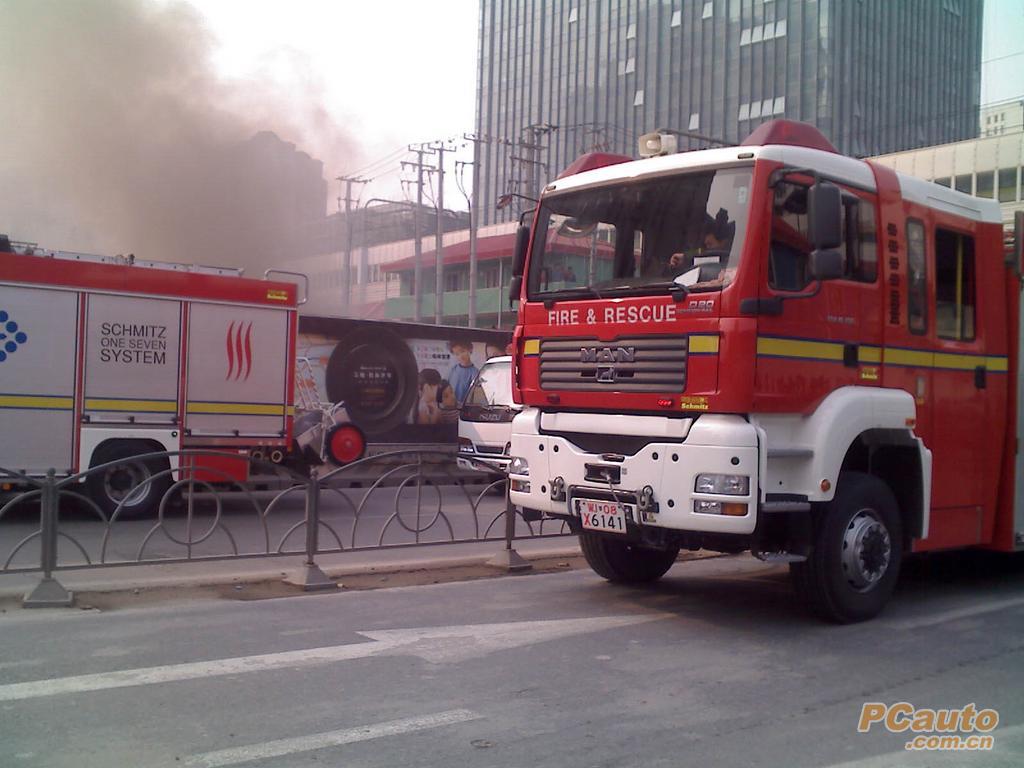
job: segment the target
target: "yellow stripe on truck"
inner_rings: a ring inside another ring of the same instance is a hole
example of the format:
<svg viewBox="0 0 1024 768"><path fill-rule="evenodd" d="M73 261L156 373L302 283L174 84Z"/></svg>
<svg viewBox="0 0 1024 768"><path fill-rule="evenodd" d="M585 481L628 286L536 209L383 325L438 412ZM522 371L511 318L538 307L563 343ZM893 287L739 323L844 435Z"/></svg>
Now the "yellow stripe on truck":
<svg viewBox="0 0 1024 768"><path fill-rule="evenodd" d="M66 396L34 395L0 395L0 408L49 410L72 410L74 406L74 398Z"/></svg>
<svg viewBox="0 0 1024 768"><path fill-rule="evenodd" d="M295 409L278 404L236 403L204 402L189 402L186 409L188 414L242 415L273 416L293 415Z"/></svg>
<svg viewBox="0 0 1024 768"><path fill-rule="evenodd" d="M144 412L151 413L176 413L178 404L173 400L142 400L95 398L86 398L84 405L86 411Z"/></svg>
<svg viewBox="0 0 1024 768"><path fill-rule="evenodd" d="M719 337L716 335L690 335L688 343L688 351L695 354L711 354L719 352Z"/></svg>

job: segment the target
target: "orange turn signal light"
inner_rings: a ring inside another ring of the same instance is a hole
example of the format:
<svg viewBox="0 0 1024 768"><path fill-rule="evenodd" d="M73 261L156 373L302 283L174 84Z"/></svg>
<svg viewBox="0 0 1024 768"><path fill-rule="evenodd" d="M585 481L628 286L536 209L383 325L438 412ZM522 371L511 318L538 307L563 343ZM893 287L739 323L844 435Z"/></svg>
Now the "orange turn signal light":
<svg viewBox="0 0 1024 768"><path fill-rule="evenodd" d="M722 503L722 514L732 516L745 516L747 513L747 505L740 503Z"/></svg>

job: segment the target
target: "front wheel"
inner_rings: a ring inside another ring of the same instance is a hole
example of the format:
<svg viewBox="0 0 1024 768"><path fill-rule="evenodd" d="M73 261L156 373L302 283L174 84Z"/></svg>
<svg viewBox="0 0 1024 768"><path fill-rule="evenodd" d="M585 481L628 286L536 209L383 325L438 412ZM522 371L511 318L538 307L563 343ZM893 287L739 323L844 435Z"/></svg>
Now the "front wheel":
<svg viewBox="0 0 1024 768"><path fill-rule="evenodd" d="M666 550L653 549L591 533L584 532L579 535L581 549L589 565L596 573L609 581L623 583L647 583L655 581L663 576L675 562L679 551L678 547L672 547Z"/></svg>
<svg viewBox="0 0 1024 768"><path fill-rule="evenodd" d="M816 521L813 549L807 561L790 565L795 586L813 612L825 619L841 623L849 623L867 620L881 612L893 592L898 577L902 553L902 525L896 502L889 487L878 478L857 471L841 474L834 499L824 507L823 515Z"/></svg>

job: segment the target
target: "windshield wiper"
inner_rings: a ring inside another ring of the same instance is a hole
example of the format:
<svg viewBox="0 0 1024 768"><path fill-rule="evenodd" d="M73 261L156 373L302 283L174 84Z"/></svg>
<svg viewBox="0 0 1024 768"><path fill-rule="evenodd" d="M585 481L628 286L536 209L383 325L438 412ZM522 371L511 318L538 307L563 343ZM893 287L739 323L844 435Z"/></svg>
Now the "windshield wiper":
<svg viewBox="0 0 1024 768"><path fill-rule="evenodd" d="M613 293L637 293L642 294L649 293L663 289L668 289L674 300L679 301L683 299L691 290L686 286L672 281L658 281L649 283L626 285L610 286L606 286L602 288L603 293L609 295Z"/></svg>
<svg viewBox="0 0 1024 768"><path fill-rule="evenodd" d="M572 298L603 298L603 294L595 288L590 286L579 286L572 288L567 288L556 291L542 293L536 297L543 301L545 308L550 309L550 305L557 301Z"/></svg>

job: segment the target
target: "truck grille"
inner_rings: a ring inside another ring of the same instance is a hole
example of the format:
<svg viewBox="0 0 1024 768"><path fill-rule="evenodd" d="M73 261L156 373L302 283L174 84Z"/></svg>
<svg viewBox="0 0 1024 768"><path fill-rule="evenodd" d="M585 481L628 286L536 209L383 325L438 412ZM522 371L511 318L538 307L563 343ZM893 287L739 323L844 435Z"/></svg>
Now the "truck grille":
<svg viewBox="0 0 1024 768"><path fill-rule="evenodd" d="M688 344L688 336L647 337L623 338L608 342L584 338L542 340L540 350L540 383L542 389L574 391L679 392L685 391Z"/></svg>

